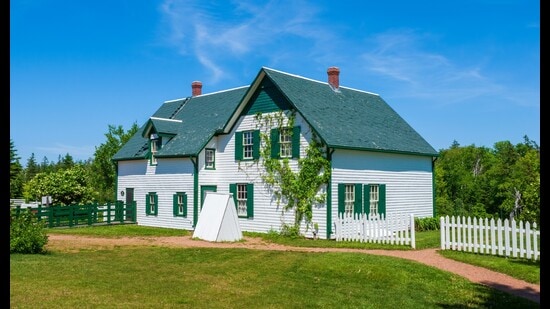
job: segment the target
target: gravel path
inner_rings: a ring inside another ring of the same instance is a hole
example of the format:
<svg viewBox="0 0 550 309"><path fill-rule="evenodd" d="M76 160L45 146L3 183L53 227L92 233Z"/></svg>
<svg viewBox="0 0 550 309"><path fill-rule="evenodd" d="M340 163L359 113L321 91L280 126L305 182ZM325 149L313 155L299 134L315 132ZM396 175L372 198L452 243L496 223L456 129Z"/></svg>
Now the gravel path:
<svg viewBox="0 0 550 309"><path fill-rule="evenodd" d="M415 261L457 274L473 282L481 284L513 294L540 303L540 285L529 283L498 272L445 258L438 254L436 249L410 250L376 250L333 248L316 248L292 247L265 242L261 238L249 237L244 237L244 241L238 242L211 242L193 239L189 236L155 237L137 237L105 238L69 235L50 234L46 248L51 247L68 251L94 247L101 247L107 249L117 246L141 246L145 245L156 246L181 247L242 248L265 250L314 252L361 252L367 254L372 254L397 257Z"/></svg>

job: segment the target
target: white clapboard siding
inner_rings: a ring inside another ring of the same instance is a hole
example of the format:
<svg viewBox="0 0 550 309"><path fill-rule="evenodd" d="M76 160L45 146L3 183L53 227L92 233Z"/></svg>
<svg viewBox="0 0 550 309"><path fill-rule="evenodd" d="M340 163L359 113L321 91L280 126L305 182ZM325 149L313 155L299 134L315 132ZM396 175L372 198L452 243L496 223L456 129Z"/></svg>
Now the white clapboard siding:
<svg viewBox="0 0 550 309"><path fill-rule="evenodd" d="M364 214L339 214L338 218L335 222L335 231L336 241L354 241L374 243L379 243L397 245L410 245L414 250L415 246L414 215L406 215L392 214L385 217L382 215L370 216L368 217Z"/></svg>
<svg viewBox="0 0 550 309"><path fill-rule="evenodd" d="M452 250L519 258L525 258L535 260L540 260L540 232L537 228L536 223L532 223L505 219L504 221L497 219L479 218L446 216L440 218L441 250Z"/></svg>

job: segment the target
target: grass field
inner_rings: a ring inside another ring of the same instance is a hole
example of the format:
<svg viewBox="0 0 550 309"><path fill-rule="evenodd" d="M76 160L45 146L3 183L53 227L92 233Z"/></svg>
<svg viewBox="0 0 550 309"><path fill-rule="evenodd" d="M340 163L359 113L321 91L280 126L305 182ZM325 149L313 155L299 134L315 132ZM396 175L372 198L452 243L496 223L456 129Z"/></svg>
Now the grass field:
<svg viewBox="0 0 550 309"><path fill-rule="evenodd" d="M473 283L461 277L413 262L396 258L355 253L317 253L266 251L242 249L227 249L144 247L117 247L113 249L60 250L53 247L46 254L36 255L10 254L10 308L130 308L400 308L540 308L539 304ZM125 226L94 227L48 230L48 233L61 233L91 235L106 237L135 236L182 236L187 232L179 230L150 228L129 225ZM260 236L270 241L296 246L377 247L381 245L350 243L337 243L333 241L283 238L268 234L257 235L245 233L250 236ZM490 266L503 269L510 268L510 259L469 254L472 263L485 263L486 258L499 259ZM540 273L540 263L515 262L511 268L517 269L519 263L526 267L515 276L529 277L528 273ZM435 243L429 232L419 232L417 236L417 247ZM411 250L405 247L398 250Z"/></svg>

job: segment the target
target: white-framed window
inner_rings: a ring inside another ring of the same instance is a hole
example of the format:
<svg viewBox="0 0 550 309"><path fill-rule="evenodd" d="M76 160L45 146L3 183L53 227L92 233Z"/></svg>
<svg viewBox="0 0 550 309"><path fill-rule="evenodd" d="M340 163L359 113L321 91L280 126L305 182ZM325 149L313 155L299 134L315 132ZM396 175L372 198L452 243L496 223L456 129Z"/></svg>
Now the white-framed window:
<svg viewBox="0 0 550 309"><path fill-rule="evenodd" d="M160 150L162 143L161 137L156 134L151 134L150 139L150 144L151 160L151 164L153 165L157 164L157 160L156 155L158 151L159 150Z"/></svg>
<svg viewBox="0 0 550 309"><path fill-rule="evenodd" d="M242 143L243 149L243 159L253 159L253 143L254 145L253 131L247 131L242 133L243 139Z"/></svg>
<svg viewBox="0 0 550 309"><path fill-rule="evenodd" d="M352 184L346 184L345 187L345 201L344 199L345 207L344 211L346 215L347 214L352 215L354 210L355 200L355 186Z"/></svg>
<svg viewBox="0 0 550 309"><path fill-rule="evenodd" d="M149 192L146 196L145 205L146 203L146 214L149 215L157 215L158 213L158 195L154 192Z"/></svg>
<svg viewBox="0 0 550 309"><path fill-rule="evenodd" d="M292 130L289 128L282 128L280 131L279 137L280 153L280 157L283 158L291 158L292 156L292 134L291 136Z"/></svg>
<svg viewBox="0 0 550 309"><path fill-rule="evenodd" d="M377 185L370 185L370 196L369 200L370 210L370 215L377 215L378 213L379 199L380 198L379 191L379 186Z"/></svg>
<svg viewBox="0 0 550 309"><path fill-rule="evenodd" d="M187 194L184 192L175 192L177 193L173 195L173 212L174 216L179 217L186 217L187 215Z"/></svg>
<svg viewBox="0 0 550 309"><path fill-rule="evenodd" d="M240 216L247 216L247 203L248 199L247 188L247 184L237 184L237 215Z"/></svg>
<svg viewBox="0 0 550 309"><path fill-rule="evenodd" d="M205 149L205 168L208 169L215 169L215 149L207 149L209 148Z"/></svg>

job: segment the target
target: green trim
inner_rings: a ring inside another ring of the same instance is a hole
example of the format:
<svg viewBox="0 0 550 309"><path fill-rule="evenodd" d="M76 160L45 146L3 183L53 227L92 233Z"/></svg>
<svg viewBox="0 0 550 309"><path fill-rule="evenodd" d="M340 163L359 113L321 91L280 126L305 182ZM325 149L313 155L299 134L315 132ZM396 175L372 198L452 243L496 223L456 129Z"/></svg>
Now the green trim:
<svg viewBox="0 0 550 309"><path fill-rule="evenodd" d="M229 192L232 193L234 203L236 211L238 210L237 197L237 185L235 184L229 184Z"/></svg>
<svg viewBox="0 0 550 309"><path fill-rule="evenodd" d="M381 214L386 215L386 185L384 184L379 184L379 196L378 213Z"/></svg>
<svg viewBox="0 0 550 309"><path fill-rule="evenodd" d="M363 191L364 198L364 213L368 215L366 216L370 216L370 190L371 186L370 184L366 184L365 186L364 184L364 193Z"/></svg>
<svg viewBox="0 0 550 309"><path fill-rule="evenodd" d="M192 156L190 159L192 162L194 167L194 171L193 192L193 227L197 227L196 226L198 219L198 184L199 180L198 169L198 158L194 158L196 159L194 161Z"/></svg>
<svg viewBox="0 0 550 309"><path fill-rule="evenodd" d="M184 192L175 192L177 193L173 195L173 215L177 217L187 217L187 194ZM182 213L179 212L179 208L178 199L179 196L182 196L183 209Z"/></svg>
<svg viewBox="0 0 550 309"><path fill-rule="evenodd" d="M342 215L345 211L345 188L346 184L342 183L338 183L338 217L341 213Z"/></svg>
<svg viewBox="0 0 550 309"><path fill-rule="evenodd" d="M435 161L437 160L432 160L432 204L433 212L433 216L435 219L437 214L436 205L436 190L435 165Z"/></svg>
<svg viewBox="0 0 550 309"><path fill-rule="evenodd" d="M235 159L236 161L243 160L243 143L242 145L243 139L243 132L235 132Z"/></svg>
<svg viewBox="0 0 550 309"><path fill-rule="evenodd" d="M292 128L292 158L300 158L300 136L301 128L300 126L296 126Z"/></svg>
<svg viewBox="0 0 550 309"><path fill-rule="evenodd" d="M260 131L258 130L254 130L252 134L253 134L253 159L255 160L259 159L260 153Z"/></svg>
<svg viewBox="0 0 550 309"><path fill-rule="evenodd" d="M201 194L200 196L201 200L200 203L200 207L201 211L204 203L205 192L207 191L211 191L216 192L217 190L217 186L215 185L201 185L200 190Z"/></svg>
<svg viewBox="0 0 550 309"><path fill-rule="evenodd" d="M146 196L145 200L146 210L146 215L152 215L157 216L158 214L158 195L155 193L157 192L149 192ZM152 212L151 209L150 197L153 196L154 202L154 209Z"/></svg>
<svg viewBox="0 0 550 309"><path fill-rule="evenodd" d="M252 183L248 183L246 187L247 187L247 218L253 218L254 214L254 186Z"/></svg>
<svg viewBox="0 0 550 309"><path fill-rule="evenodd" d="M363 203L362 198L362 188L363 188L362 184L357 183L355 184L354 185L354 193L355 197L354 206L354 214L359 214L359 216L362 212Z"/></svg>
<svg viewBox="0 0 550 309"><path fill-rule="evenodd" d="M115 166L115 183L114 200L116 201L118 198L118 168L119 170L118 162L114 162Z"/></svg>
<svg viewBox="0 0 550 309"><path fill-rule="evenodd" d="M327 186L327 223L326 227L327 233L327 239L328 241L331 237L332 231L332 174L331 172L330 177ZM330 168L332 172L332 152L335 150L327 149L327 158L330 163Z"/></svg>
<svg viewBox="0 0 550 309"><path fill-rule="evenodd" d="M278 128L274 128L270 130L271 146L271 158L275 159L279 159L280 157L280 145L279 141L280 137L279 136L280 132Z"/></svg>
<svg viewBox="0 0 550 309"><path fill-rule="evenodd" d="M326 145L329 147L334 149L347 150L366 151L383 153L402 154L418 156L431 157L438 157L439 155L440 154L426 153L406 152L402 151L384 150L380 149L364 148L354 147L350 147L335 145Z"/></svg>

